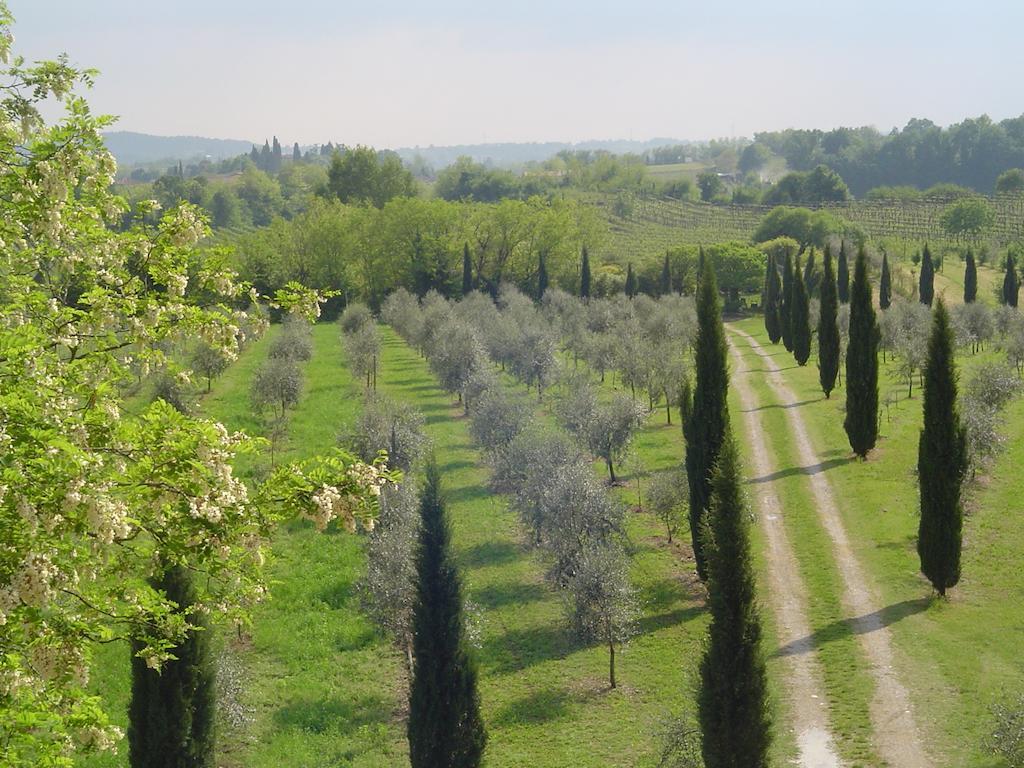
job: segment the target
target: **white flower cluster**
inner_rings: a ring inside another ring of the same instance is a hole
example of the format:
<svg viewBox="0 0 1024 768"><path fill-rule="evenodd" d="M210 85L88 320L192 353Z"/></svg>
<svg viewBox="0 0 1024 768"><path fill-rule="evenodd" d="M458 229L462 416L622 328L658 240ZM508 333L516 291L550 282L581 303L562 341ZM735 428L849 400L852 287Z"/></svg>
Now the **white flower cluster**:
<svg viewBox="0 0 1024 768"><path fill-rule="evenodd" d="M348 501L348 494L343 494L336 486L324 485L319 491L313 494L312 498L314 510L305 516L312 520L319 531L323 531L332 520L341 518L347 530L355 531L355 521L351 506Z"/></svg>
<svg viewBox="0 0 1024 768"><path fill-rule="evenodd" d="M29 606L41 607L55 595L54 583L59 573L47 554L29 552L13 576L9 585L0 591L0 612L5 604L16 605L19 600Z"/></svg>
<svg viewBox="0 0 1024 768"><path fill-rule="evenodd" d="M180 247L191 246L198 242L206 233L206 226L196 209L187 206L183 206L176 210L176 217L172 225L170 239L173 245Z"/></svg>
<svg viewBox="0 0 1024 768"><path fill-rule="evenodd" d="M86 501L86 512L90 527L100 541L107 545L111 544L116 540L124 540L132 534L132 527L128 521L128 508L124 501L113 498L105 493L105 489L101 489L98 493L90 494Z"/></svg>
<svg viewBox="0 0 1024 768"><path fill-rule="evenodd" d="M382 488L386 481L381 470L376 466L362 462L357 462L350 466L347 471L348 476L359 485L367 488L372 495L379 496Z"/></svg>

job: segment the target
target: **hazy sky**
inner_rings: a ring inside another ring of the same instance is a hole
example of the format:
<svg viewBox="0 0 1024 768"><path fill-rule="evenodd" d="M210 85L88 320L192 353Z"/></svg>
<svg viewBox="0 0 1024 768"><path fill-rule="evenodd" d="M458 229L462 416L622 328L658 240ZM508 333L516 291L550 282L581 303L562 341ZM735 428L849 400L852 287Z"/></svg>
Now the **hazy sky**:
<svg viewBox="0 0 1024 768"><path fill-rule="evenodd" d="M16 18L16 50L30 58L50 57L65 50L74 62L102 71L91 98L95 110L120 115L119 128L162 134L193 134L260 141L274 133L286 144L332 141L381 147L486 142L668 137L691 139L745 135L764 129L871 124L885 130L919 116L944 124L985 113L997 119L1024 114L1023 0L929 0L791 1L634 0L612 3L595 0L435 0L426 3L409 0L290 0L7 0Z"/></svg>

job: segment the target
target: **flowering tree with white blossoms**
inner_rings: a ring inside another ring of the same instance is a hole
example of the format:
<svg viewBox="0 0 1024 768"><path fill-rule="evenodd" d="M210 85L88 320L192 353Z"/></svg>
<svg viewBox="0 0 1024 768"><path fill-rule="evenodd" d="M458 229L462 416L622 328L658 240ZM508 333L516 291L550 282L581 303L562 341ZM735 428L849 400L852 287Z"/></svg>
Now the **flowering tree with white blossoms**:
<svg viewBox="0 0 1024 768"><path fill-rule="evenodd" d="M267 591L260 574L264 544L275 523L287 515L304 515L323 528L336 518L352 531L360 520L370 527L380 487L395 476L340 452L312 462L279 468L263 486L252 490L233 476L231 463L237 452L257 450L260 443L208 420L188 418L159 400L135 418L123 412L121 391L136 371L175 370L163 351L171 341L199 340L234 357L246 324L247 286L236 282L222 251L197 251L193 245L209 231L199 212L186 205L167 213L157 226L115 231L128 205L110 191L116 166L98 134L111 120L93 116L75 88L90 85L93 72L71 68L66 59L29 65L11 54L11 14L0 0L0 216L0 765L14 767L72 765L74 752L113 747L119 737L96 698L86 693L93 644L131 637L140 643L140 657L158 668L191 628L186 617L147 581L159 567L180 566L194 573L201 610L244 622L247 609ZM317 315L321 296L291 285L273 299L278 306L308 315ZM64 104L60 121L47 126L38 109L45 100Z"/></svg>

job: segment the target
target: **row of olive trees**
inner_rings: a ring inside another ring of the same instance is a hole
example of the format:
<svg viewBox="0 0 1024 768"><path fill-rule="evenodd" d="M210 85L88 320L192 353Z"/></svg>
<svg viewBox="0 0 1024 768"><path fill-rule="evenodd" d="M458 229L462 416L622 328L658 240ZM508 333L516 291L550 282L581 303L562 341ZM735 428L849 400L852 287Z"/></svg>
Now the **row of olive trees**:
<svg viewBox="0 0 1024 768"><path fill-rule="evenodd" d="M586 457L565 432L544 429L534 418L529 403L503 384L496 368L503 368L540 395L557 379L557 336L529 299L515 290L502 287L497 304L477 292L454 305L432 292L420 302L401 289L384 301L382 317L424 355L444 389L460 399L469 416L471 432L485 452L492 470L491 487L507 495L530 537L549 562L548 577L565 595L569 624L583 637L607 644L609 651L609 682L615 687L615 648L635 631L635 620L638 610L622 543L624 511L595 477Z"/></svg>
<svg viewBox="0 0 1024 768"><path fill-rule="evenodd" d="M367 306L359 302L348 305L341 316L340 323L342 334L342 344L346 354L348 367L353 377L359 380L365 379L365 385L368 390L376 390L381 344L380 336L375 319Z"/></svg>
<svg viewBox="0 0 1024 768"><path fill-rule="evenodd" d="M302 318L290 316L282 325L280 332L271 344L267 359L255 370L250 387L250 399L253 410L264 423L264 429L270 443L271 467L275 465L288 429L288 411L296 406L301 398L304 382L301 364L311 359L313 351L311 324Z"/></svg>

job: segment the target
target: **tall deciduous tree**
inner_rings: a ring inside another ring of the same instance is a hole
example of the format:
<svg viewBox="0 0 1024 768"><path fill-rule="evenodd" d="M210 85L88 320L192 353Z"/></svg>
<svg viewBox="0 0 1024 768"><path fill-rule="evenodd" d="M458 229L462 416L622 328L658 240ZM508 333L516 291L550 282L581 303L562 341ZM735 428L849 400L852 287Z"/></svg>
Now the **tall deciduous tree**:
<svg viewBox="0 0 1024 768"><path fill-rule="evenodd" d="M964 287L964 304L974 303L977 298L977 268L975 258L972 249L968 248L965 260Z"/></svg>
<svg viewBox="0 0 1024 768"><path fill-rule="evenodd" d="M878 430L878 352L880 334L872 301L872 294L867 272L867 258L865 250L861 246L856 261L854 279L851 292L849 340L846 361L847 389L845 427L852 450L862 458L876 445Z"/></svg>
<svg viewBox="0 0 1024 768"><path fill-rule="evenodd" d="M891 273L887 255L883 250L883 260L881 269L879 302L881 309L885 310L889 308L892 302L892 290Z"/></svg>
<svg viewBox="0 0 1024 768"><path fill-rule="evenodd" d="M473 291L472 265L468 243L464 243L463 252L462 285L462 295L466 296Z"/></svg>
<svg viewBox="0 0 1024 768"><path fill-rule="evenodd" d="M416 593L413 611L413 643L414 659L408 726L410 761L413 768L473 768L480 764L486 743L486 732L481 718L476 666L466 635L461 581L451 550L451 532L442 495L440 472L432 460L428 465L420 505L421 521L416 563Z"/></svg>
<svg viewBox="0 0 1024 768"><path fill-rule="evenodd" d="M766 274L765 303L764 309L765 317L765 325L770 341L776 345L782 337L781 305L782 297L782 287L778 267L774 255L769 254Z"/></svg>
<svg viewBox="0 0 1024 768"><path fill-rule="evenodd" d="M804 273L800 270L799 258L797 258L794 268L793 283L793 298L790 321L792 330L793 348L794 357L800 366L805 366L810 356L811 346L811 334L809 312L810 312L809 299L804 280Z"/></svg>
<svg viewBox="0 0 1024 768"><path fill-rule="evenodd" d="M768 765L768 751L771 740L771 720L768 704L766 665L761 645L762 632L756 597L749 531L749 512L744 501L742 473L734 440L727 434L715 467L711 513L704 525L708 574L708 603L711 615L709 638L700 668L701 686L698 701L704 763L708 768L763 768Z"/></svg>
<svg viewBox="0 0 1024 768"><path fill-rule="evenodd" d="M580 297L586 299L590 297L591 287L591 272L588 252L585 245L582 250L582 256L580 278Z"/></svg>
<svg viewBox="0 0 1024 768"><path fill-rule="evenodd" d="M930 307L934 299L934 265L929 247L926 243L922 252L920 273L919 278L919 299L921 303Z"/></svg>
<svg viewBox="0 0 1024 768"><path fill-rule="evenodd" d="M683 425L686 439L686 466L690 490L690 526L697 571L702 580L708 576L703 546L702 525L710 507L711 491L711 474L724 440L728 422L727 398L728 376L726 343L721 318L721 307L713 265L708 261L702 274L698 298L698 328L695 346L696 380L691 410Z"/></svg>
<svg viewBox="0 0 1024 768"><path fill-rule="evenodd" d="M1016 269L1015 260L1012 255L1007 255L1001 300L1004 305L1014 308L1018 306L1018 300L1020 284L1020 280Z"/></svg>
<svg viewBox="0 0 1024 768"><path fill-rule="evenodd" d="M194 607L196 597L189 571L181 566L172 566L163 571L152 586L178 606L178 610L195 627L172 651L174 659L165 662L160 670L151 669L144 658L132 656L132 682L128 732L129 762L132 768L178 768L182 766L213 768L214 758L215 674L209 647L209 629ZM137 654L141 647L137 642L132 649Z"/></svg>
<svg viewBox="0 0 1024 768"><path fill-rule="evenodd" d="M782 299L780 315L782 330L782 339L786 350L792 352L793 347L792 309L794 298L794 272L792 256L787 252L782 277Z"/></svg>
<svg viewBox="0 0 1024 768"><path fill-rule="evenodd" d="M824 255L824 267L820 290L820 308L818 326L818 339L819 381L827 399L835 386L840 363L841 349L841 340L838 325L838 299L830 249L826 247Z"/></svg>
<svg viewBox="0 0 1024 768"><path fill-rule="evenodd" d="M840 303L845 304L850 302L850 287L848 257L845 239L841 241L837 267L837 293Z"/></svg>
<svg viewBox="0 0 1024 768"><path fill-rule="evenodd" d="M941 299L935 308L924 381L924 419L919 441L918 472L920 492L920 515L918 549L922 571L941 596L959 581L961 569L962 523L961 484L967 468L966 432L960 421L957 402L957 389L953 334L946 309Z"/></svg>

